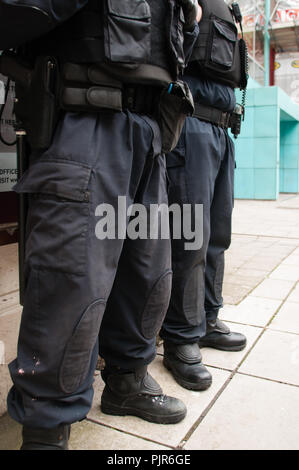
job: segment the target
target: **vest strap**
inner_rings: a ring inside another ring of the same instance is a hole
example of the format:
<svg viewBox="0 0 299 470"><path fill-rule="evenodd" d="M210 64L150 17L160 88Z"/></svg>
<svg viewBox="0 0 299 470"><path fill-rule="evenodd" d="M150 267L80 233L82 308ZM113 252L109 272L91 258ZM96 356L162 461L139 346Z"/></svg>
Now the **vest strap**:
<svg viewBox="0 0 299 470"><path fill-rule="evenodd" d="M128 110L136 113L154 115L158 109L158 103L162 88L161 86L127 84L113 78L105 71L92 64L76 64L68 63L64 65L62 72L61 88L59 99L61 108L65 110L74 111L97 112L104 109L116 111Z"/></svg>

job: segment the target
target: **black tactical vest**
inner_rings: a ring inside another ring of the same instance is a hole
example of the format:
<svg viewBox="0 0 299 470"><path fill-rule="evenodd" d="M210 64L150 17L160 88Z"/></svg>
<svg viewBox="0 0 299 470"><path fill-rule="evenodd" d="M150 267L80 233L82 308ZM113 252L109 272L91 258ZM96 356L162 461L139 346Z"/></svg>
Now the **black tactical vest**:
<svg viewBox="0 0 299 470"><path fill-rule="evenodd" d="M192 73L196 72L202 77L209 78L216 82L236 88L242 88L246 87L246 59L245 54L248 54L244 49L244 41L238 39L238 31L231 10L223 0L198 0L203 12L202 19L200 23L200 32L194 47L190 62L190 66L189 71Z"/></svg>
<svg viewBox="0 0 299 470"><path fill-rule="evenodd" d="M87 5L70 19L50 33L29 45L36 55L43 54L50 54L54 55L63 62L88 63L102 63L106 66L117 67L130 71L130 75L141 66L145 64L155 66L165 70L172 78L176 78L183 69L185 60L183 50L183 24L181 16L181 9L175 0L90 0Z"/></svg>

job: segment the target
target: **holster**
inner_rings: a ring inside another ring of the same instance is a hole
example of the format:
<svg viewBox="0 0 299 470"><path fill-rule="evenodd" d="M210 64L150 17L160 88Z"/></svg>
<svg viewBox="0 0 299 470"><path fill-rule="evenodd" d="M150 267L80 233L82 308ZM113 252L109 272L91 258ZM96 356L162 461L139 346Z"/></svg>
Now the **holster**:
<svg viewBox="0 0 299 470"><path fill-rule="evenodd" d="M186 117L193 114L194 110L194 104L191 92L187 84L182 81L176 81L163 90L160 97L159 110L159 121L162 137L162 151L167 153L174 149L179 139Z"/></svg>
<svg viewBox="0 0 299 470"><path fill-rule="evenodd" d="M0 66L0 71L15 82L15 92L16 96L15 100L14 111L18 127L26 131L28 143L32 149L45 149L49 147L57 121L59 110L57 98L58 93L59 81L58 66L55 58L47 56L37 57L33 68L23 62L19 57L9 52L5 52L1 57Z"/></svg>

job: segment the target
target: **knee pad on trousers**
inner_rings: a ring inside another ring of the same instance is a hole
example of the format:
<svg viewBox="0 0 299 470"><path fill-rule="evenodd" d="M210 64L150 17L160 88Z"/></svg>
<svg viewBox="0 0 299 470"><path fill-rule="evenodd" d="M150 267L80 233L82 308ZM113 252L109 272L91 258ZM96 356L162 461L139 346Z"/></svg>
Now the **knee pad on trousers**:
<svg viewBox="0 0 299 470"><path fill-rule="evenodd" d="M67 344L61 366L59 375L60 385L62 389L65 393L72 393L83 383L89 371L89 366L92 353L97 340L100 326L103 317L106 304L105 301L100 299L90 304L84 312L74 331Z"/></svg>
<svg viewBox="0 0 299 470"><path fill-rule="evenodd" d="M145 338L150 339L154 337L158 333L160 329L167 311L170 299L171 291L172 275L172 271L167 271L157 280L152 289L149 295L144 308L141 320L141 332Z"/></svg>
<svg viewBox="0 0 299 470"><path fill-rule="evenodd" d="M190 325L196 326L202 322L204 313L205 284L205 280L203 267L200 265L196 265L192 270L185 284L183 296L183 308L184 314Z"/></svg>

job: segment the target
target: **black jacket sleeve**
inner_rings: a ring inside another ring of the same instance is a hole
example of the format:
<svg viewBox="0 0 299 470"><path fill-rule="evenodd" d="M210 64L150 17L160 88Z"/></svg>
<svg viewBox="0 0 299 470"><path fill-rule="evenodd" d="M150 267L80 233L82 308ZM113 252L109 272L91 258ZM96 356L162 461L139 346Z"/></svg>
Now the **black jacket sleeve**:
<svg viewBox="0 0 299 470"><path fill-rule="evenodd" d="M88 3L88 0L0 0L0 50L4 50L17 47L46 33L53 29L59 24L68 19Z"/></svg>

